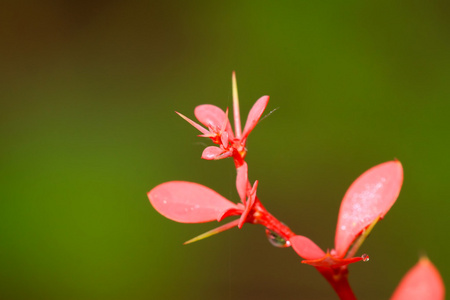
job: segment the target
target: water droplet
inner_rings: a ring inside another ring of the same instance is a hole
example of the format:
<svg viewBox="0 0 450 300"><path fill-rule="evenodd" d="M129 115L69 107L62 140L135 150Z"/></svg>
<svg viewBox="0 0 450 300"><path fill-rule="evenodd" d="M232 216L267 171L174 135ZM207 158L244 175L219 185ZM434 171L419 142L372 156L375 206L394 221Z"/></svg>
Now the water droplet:
<svg viewBox="0 0 450 300"><path fill-rule="evenodd" d="M290 247L290 242L286 240L282 237L276 233L271 230L267 229L266 230L266 235L270 243L274 246L280 248Z"/></svg>
<svg viewBox="0 0 450 300"><path fill-rule="evenodd" d="M366 262L369 261L369 255L365 254L364 253L361 257L365 263Z"/></svg>

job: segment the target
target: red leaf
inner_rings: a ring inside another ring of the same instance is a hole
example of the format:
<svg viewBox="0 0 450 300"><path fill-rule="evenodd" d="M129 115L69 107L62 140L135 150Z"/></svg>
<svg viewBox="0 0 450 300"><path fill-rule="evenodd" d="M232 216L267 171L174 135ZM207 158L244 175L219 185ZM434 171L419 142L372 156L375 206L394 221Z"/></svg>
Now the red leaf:
<svg viewBox="0 0 450 300"><path fill-rule="evenodd" d="M236 187L241 200L243 204L246 204L247 190L251 188L248 179L248 166L246 162L244 162L241 166L236 169L237 170L236 183Z"/></svg>
<svg viewBox="0 0 450 300"><path fill-rule="evenodd" d="M224 211L217 217L217 221L219 222L228 217L237 215L241 215L245 209L245 205L239 203L236 205L237 206L230 209Z"/></svg>
<svg viewBox="0 0 450 300"><path fill-rule="evenodd" d="M220 155L225 152L220 148L215 146L210 146L206 148L205 148L202 154L201 158L207 160L214 160L220 158Z"/></svg>
<svg viewBox="0 0 450 300"><path fill-rule="evenodd" d="M290 240L292 247L299 256L305 259L310 260L314 260L319 259L325 256L325 252L318 246L312 241L308 238L303 236L298 235L293 237Z"/></svg>
<svg viewBox="0 0 450 300"><path fill-rule="evenodd" d="M403 177L403 170L400 161L390 161L371 168L356 179L347 191L341 204L337 225L335 239L335 247L338 257L344 257L350 246L357 237L371 224L379 217L383 218L395 202L399 194L402 185Z"/></svg>
<svg viewBox="0 0 450 300"><path fill-rule="evenodd" d="M425 299L430 300L443 300L445 297L445 289L444 284L439 272L427 258L422 258L413 268L409 270L407 274L403 278L391 298L391 300L421 300Z"/></svg>
<svg viewBox="0 0 450 300"><path fill-rule="evenodd" d="M205 105L200 105L195 108L194 113L197 119L204 125L208 127L212 127L218 130L222 128L225 121L226 123L226 130L228 134L228 139L233 139L234 135L232 131L231 126L227 118L227 114L223 110L216 106L208 104L203 104Z"/></svg>
<svg viewBox="0 0 450 300"><path fill-rule="evenodd" d="M216 192L202 185L196 183L181 181L171 181L159 185L152 189L148 194L150 201L153 206L159 213L168 218L175 221L185 223L199 223L212 221L217 219L223 212L232 208L237 208L237 205L226 199Z"/></svg>
<svg viewBox="0 0 450 300"><path fill-rule="evenodd" d="M364 258L360 257L343 258L339 258L332 256L329 252L322 257L323 258L317 259L307 260L303 260L302 263L305 264L311 265L317 268L336 268L344 266L361 261Z"/></svg>
<svg viewBox="0 0 450 300"><path fill-rule="evenodd" d="M244 129L242 136L242 140L246 141L245 140L248 136L249 134L254 128L258 122L267 105L269 100L269 96L264 96L257 100L257 101L253 106L249 113Z"/></svg>

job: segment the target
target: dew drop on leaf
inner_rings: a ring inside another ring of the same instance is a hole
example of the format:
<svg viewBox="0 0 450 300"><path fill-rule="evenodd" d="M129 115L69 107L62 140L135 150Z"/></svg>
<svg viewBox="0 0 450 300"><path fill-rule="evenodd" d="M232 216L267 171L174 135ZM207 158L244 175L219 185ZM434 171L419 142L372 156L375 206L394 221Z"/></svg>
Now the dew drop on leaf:
<svg viewBox="0 0 450 300"><path fill-rule="evenodd" d="M266 229L266 235L270 243L274 246L280 248L285 248L290 246L290 242L286 240L282 237L273 231L268 229Z"/></svg>
<svg viewBox="0 0 450 300"><path fill-rule="evenodd" d="M364 253L361 257L365 263L366 262L369 261L369 255L365 254Z"/></svg>

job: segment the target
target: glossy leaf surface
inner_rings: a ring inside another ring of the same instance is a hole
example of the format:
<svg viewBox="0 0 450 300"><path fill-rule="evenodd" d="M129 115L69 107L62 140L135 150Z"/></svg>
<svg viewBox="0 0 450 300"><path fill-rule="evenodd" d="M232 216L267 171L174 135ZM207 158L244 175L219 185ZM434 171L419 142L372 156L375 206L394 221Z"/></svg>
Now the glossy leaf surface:
<svg viewBox="0 0 450 300"><path fill-rule="evenodd" d="M335 247L338 257L344 257L350 246L353 242L364 230L378 218L383 218L395 202L399 194L403 180L403 170L400 161L390 161L376 166L367 171L354 181L346 193L341 204L336 231L335 240Z"/></svg>
<svg viewBox="0 0 450 300"><path fill-rule="evenodd" d="M233 208L237 208L237 205L226 199L216 192L202 185L196 183L181 181L171 181L159 185L152 189L148 194L149 199L154 208L162 215L174 221L185 223L198 223L207 222L215 220L225 211Z"/></svg>

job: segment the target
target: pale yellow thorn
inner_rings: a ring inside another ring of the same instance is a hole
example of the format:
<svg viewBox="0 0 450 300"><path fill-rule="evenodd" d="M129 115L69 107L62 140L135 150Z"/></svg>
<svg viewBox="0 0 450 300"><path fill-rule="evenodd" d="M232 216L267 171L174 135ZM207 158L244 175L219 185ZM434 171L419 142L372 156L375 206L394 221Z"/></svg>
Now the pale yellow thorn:
<svg viewBox="0 0 450 300"><path fill-rule="evenodd" d="M188 244L204 239L221 232L237 226L239 222L239 219L237 219L218 227L197 236L183 243L184 245Z"/></svg>
<svg viewBox="0 0 450 300"><path fill-rule="evenodd" d="M233 104L234 119L235 127L235 132L236 138L241 138L242 133L241 132L241 125L240 118L239 103L238 94L236 76L235 71L233 71L232 74L232 84Z"/></svg>
<svg viewBox="0 0 450 300"><path fill-rule="evenodd" d="M355 240L351 248L348 252L345 258L350 258L354 256L367 237L368 237L374 227L378 222L381 218L379 215L368 227L364 229L360 236Z"/></svg>

